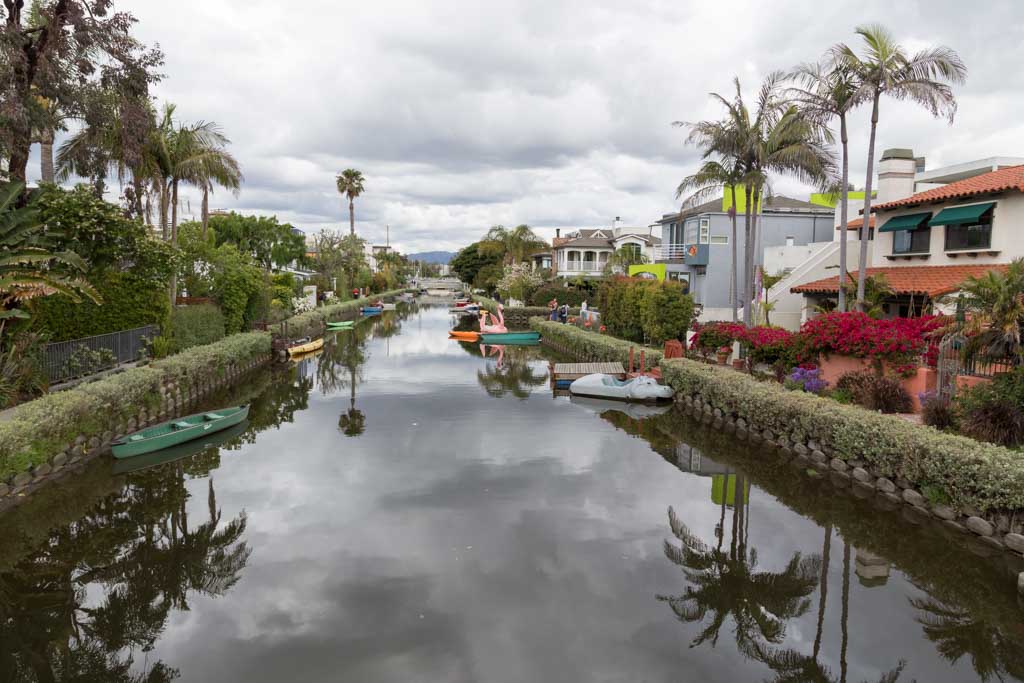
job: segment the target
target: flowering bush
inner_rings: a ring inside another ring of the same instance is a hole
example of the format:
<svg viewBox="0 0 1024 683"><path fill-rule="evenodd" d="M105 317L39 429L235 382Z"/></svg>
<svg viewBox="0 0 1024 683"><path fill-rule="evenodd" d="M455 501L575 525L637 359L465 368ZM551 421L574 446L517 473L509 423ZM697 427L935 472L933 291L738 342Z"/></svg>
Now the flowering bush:
<svg viewBox="0 0 1024 683"><path fill-rule="evenodd" d="M832 312L810 320L803 325L800 334L805 345L805 352L811 355L832 353L895 363L908 362L925 351L933 334L946 325L946 317L929 316L911 318L874 319L861 312Z"/></svg>
<svg viewBox="0 0 1024 683"><path fill-rule="evenodd" d="M719 348L729 345L743 336L746 328L741 323L719 322L710 322L703 324L699 324L695 327L696 332L692 340L692 347L705 357L717 352Z"/></svg>
<svg viewBox="0 0 1024 683"><path fill-rule="evenodd" d="M787 378L785 384L787 388L804 391L815 394L819 394L828 386L828 382L821 377L821 371L817 368L809 369L798 365Z"/></svg>
<svg viewBox="0 0 1024 683"><path fill-rule="evenodd" d="M737 341L741 343L746 351L749 364L760 363L774 364L780 361L789 361L788 366L795 363L794 347L795 335L785 329L763 326L747 328L742 323L722 322L711 322L698 326L693 341L693 347L705 357L721 347L728 346Z"/></svg>

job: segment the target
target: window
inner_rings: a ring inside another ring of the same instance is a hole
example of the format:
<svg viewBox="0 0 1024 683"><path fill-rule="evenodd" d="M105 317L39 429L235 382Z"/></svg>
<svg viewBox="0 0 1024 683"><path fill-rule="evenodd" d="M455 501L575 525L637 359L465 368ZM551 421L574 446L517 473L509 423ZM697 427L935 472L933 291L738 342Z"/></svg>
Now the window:
<svg viewBox="0 0 1024 683"><path fill-rule="evenodd" d="M698 221L688 221L685 226L684 244L698 244Z"/></svg>
<svg viewBox="0 0 1024 683"><path fill-rule="evenodd" d="M684 272L667 272L667 278L669 281L678 282L683 286L684 292L688 293L690 288L690 273Z"/></svg>
<svg viewBox="0 0 1024 683"><path fill-rule="evenodd" d="M931 227L925 226L912 230L900 230L893 233L893 254L913 254L928 253L930 249Z"/></svg>
<svg viewBox="0 0 1024 683"><path fill-rule="evenodd" d="M793 236L786 236L786 243L785 241L786 247L793 247L795 244L795 237Z"/></svg>
<svg viewBox="0 0 1024 683"><path fill-rule="evenodd" d="M956 250L987 249L991 246L991 214L981 219L976 224L952 225L946 225L945 246L946 251Z"/></svg>
<svg viewBox="0 0 1024 683"><path fill-rule="evenodd" d="M639 244L633 243L627 243L622 245L621 249L624 253L629 252L632 256L634 260L639 260L641 253L641 248Z"/></svg>
<svg viewBox="0 0 1024 683"><path fill-rule="evenodd" d="M728 237L724 235L712 235L710 239L710 244L717 245L724 245L729 243Z"/></svg>
<svg viewBox="0 0 1024 683"><path fill-rule="evenodd" d="M709 242L710 230L710 218L700 218L699 230L700 244L706 244Z"/></svg>

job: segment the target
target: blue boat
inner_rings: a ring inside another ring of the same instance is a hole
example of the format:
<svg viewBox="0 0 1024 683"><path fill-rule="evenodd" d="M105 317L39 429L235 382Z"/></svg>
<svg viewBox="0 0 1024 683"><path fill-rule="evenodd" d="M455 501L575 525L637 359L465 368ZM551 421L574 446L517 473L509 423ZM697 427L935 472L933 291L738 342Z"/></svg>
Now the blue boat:
<svg viewBox="0 0 1024 683"><path fill-rule="evenodd" d="M381 307L362 307L360 310L361 313L365 315L372 315L381 313L384 309Z"/></svg>

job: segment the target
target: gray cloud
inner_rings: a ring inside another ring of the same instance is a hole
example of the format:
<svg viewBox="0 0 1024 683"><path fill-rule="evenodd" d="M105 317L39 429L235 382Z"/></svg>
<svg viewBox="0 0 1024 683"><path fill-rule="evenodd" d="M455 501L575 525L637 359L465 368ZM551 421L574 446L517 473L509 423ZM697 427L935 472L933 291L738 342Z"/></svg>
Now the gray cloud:
<svg viewBox="0 0 1024 683"><path fill-rule="evenodd" d="M603 225L618 215L631 225L646 225L674 207L673 189L695 167L697 156L670 122L719 116L708 91L730 92L732 75L738 75L751 98L764 73L817 58L834 41L856 42L852 29L859 21L884 21L909 49L944 43L958 50L972 72L968 84L959 90L960 110L953 128L910 105L888 101L883 104L878 147L911 146L933 166L987 156L1024 154L1024 124L1019 122L1024 74L1011 66L1021 60L1024 25L1014 0L974 4L967 19L958 0L834 2L786 0L765 13L759 2L707 3L529 1L504 4L387 0L359 5L312 0L297 11L289 3L231 0L138 1L123 4L139 17L138 35L167 52L166 78L157 95L177 103L182 118L218 120L230 136L248 179L239 198L218 192L213 203L219 207L277 215L310 231L348 222L333 186L334 173L350 165L360 168L367 177L367 194L357 202L357 230L372 241L382 240L386 223L400 249L455 248L476 238L491 225L526 223L544 228ZM851 178L863 184L868 114L858 111L851 124ZM777 191L801 197L812 189L778 178Z"/></svg>

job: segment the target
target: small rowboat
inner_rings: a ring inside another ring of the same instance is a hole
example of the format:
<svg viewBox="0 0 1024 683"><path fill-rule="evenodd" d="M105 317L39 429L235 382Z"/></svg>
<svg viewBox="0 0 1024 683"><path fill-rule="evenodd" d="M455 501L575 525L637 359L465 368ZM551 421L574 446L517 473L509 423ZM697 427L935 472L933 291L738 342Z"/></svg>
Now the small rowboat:
<svg viewBox="0 0 1024 683"><path fill-rule="evenodd" d="M327 327L332 330L349 329L355 326L355 320L347 320L345 321L330 321L326 323Z"/></svg>
<svg viewBox="0 0 1024 683"><path fill-rule="evenodd" d="M249 427L249 420L244 420L236 425L214 433L206 433L200 438L154 452L129 458L115 460L112 470L113 475L125 474L151 468L192 457L209 449L221 446L244 434Z"/></svg>
<svg viewBox="0 0 1024 683"><path fill-rule="evenodd" d="M397 305L394 303L386 303L382 305L382 310L397 310Z"/></svg>
<svg viewBox="0 0 1024 683"><path fill-rule="evenodd" d="M203 438L207 435L236 425L246 420L249 410L248 404L240 406L182 417L153 426L121 439L111 444L114 457L121 459L149 453L197 439Z"/></svg>
<svg viewBox="0 0 1024 683"><path fill-rule="evenodd" d="M322 337L315 340L310 340L307 338L304 340L300 340L296 343L291 345L287 349L289 356L293 357L321 349L325 343Z"/></svg>
<svg viewBox="0 0 1024 683"><path fill-rule="evenodd" d="M384 309L381 307L368 306L360 308L360 312L365 315L371 315L381 313Z"/></svg>
<svg viewBox="0 0 1024 683"><path fill-rule="evenodd" d="M540 341L540 333L533 331L526 332L486 333L480 335L480 340L486 344L504 344L527 343L535 343Z"/></svg>
<svg viewBox="0 0 1024 683"><path fill-rule="evenodd" d="M470 331L459 331L451 330L449 333L451 339L462 341L474 342L478 340L480 336L480 332Z"/></svg>

